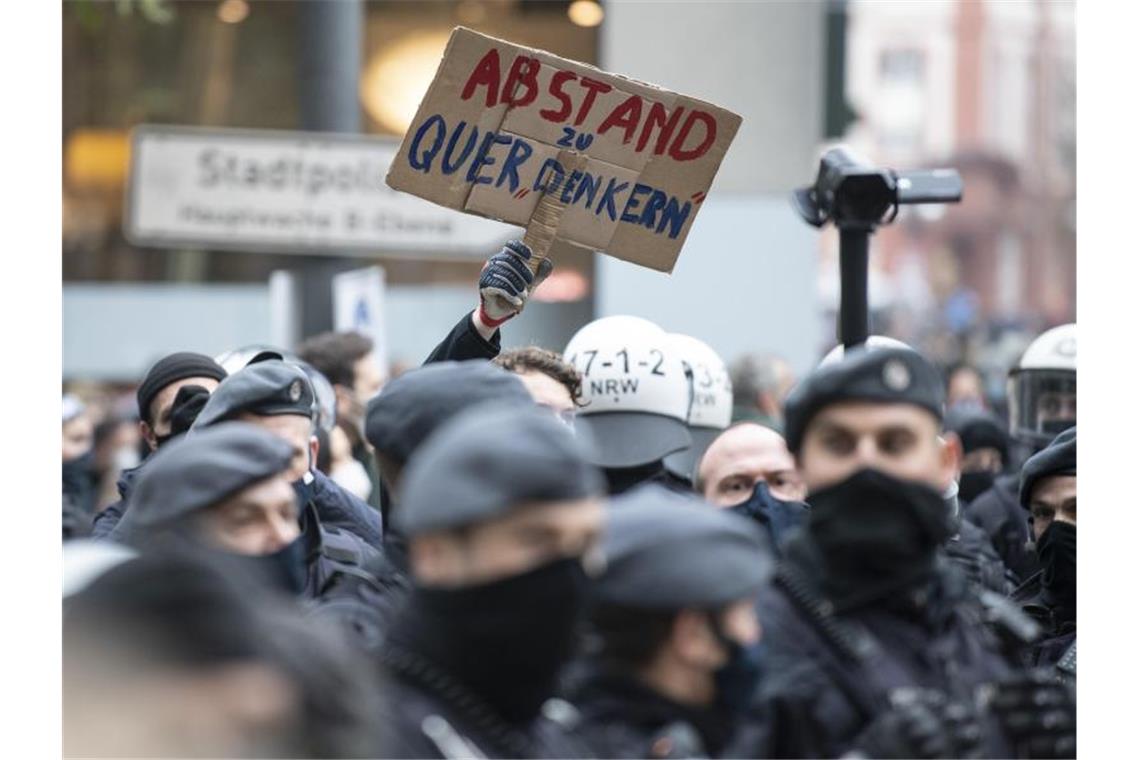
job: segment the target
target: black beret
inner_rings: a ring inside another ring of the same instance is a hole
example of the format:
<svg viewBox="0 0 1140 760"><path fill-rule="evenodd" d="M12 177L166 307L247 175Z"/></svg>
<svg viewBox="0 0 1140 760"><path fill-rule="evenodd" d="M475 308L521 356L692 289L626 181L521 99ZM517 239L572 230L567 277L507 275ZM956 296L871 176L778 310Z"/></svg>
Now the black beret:
<svg viewBox="0 0 1140 760"><path fill-rule="evenodd" d="M312 418L314 407L314 392L308 377L300 368L280 360L268 359L245 367L226 378L211 395L192 426L193 431L248 413L261 416L296 415Z"/></svg>
<svg viewBox="0 0 1140 760"><path fill-rule="evenodd" d="M124 535L131 537L148 530L168 526L195 512L212 506L247 487L287 469L294 451L283 439L256 426L239 422L229 422L216 425L173 440L150 457L140 473L130 497L127 510L118 527Z"/></svg>
<svg viewBox="0 0 1140 760"><path fill-rule="evenodd" d="M479 403L497 400L534 404L532 399L522 382L513 374L483 359L461 362L437 362L412 370L391 381L368 403L365 424L365 436L376 451L400 465L405 464L413 452L440 426L462 411Z"/></svg>
<svg viewBox="0 0 1140 760"><path fill-rule="evenodd" d="M944 424L945 430L956 434L962 443L964 453L968 454L979 449L992 448L1000 451L1004 460L1007 456L1009 437L1006 425L993 413L980 408L967 408L948 411Z"/></svg>
<svg viewBox="0 0 1140 760"><path fill-rule="evenodd" d="M1021 505L1028 510L1034 485L1041 479L1052 476L1067 475L1075 476L1077 472L1077 452L1076 427L1071 427L1058 435L1046 448L1029 458L1022 467L1019 495Z"/></svg>
<svg viewBox="0 0 1140 760"><path fill-rule="evenodd" d="M759 525L750 520L715 507L692 495L685 495L655 484L643 485L613 499L602 544L607 569L595 582L596 596L599 602L642 609L675 610L686 608L714 609L754 595L769 578L774 566L774 558Z"/></svg>
<svg viewBox="0 0 1140 760"><path fill-rule="evenodd" d="M797 454L809 423L823 408L839 402L854 401L909 404L925 409L941 422L944 399L943 383L939 372L917 352L908 348L863 349L847 351L841 360L819 366L792 390L785 402L785 426L788 449Z"/></svg>
<svg viewBox="0 0 1140 760"><path fill-rule="evenodd" d="M227 372L209 356L191 352L178 352L165 357L154 364L146 374L136 393L140 419L152 423L149 408L154 399L164 388L177 381L195 377L205 377L214 379L220 382L226 378Z"/></svg>
<svg viewBox="0 0 1140 760"><path fill-rule="evenodd" d="M567 501L600 496L606 491L602 475L589 461L589 447L552 413L536 406L491 402L466 411L436 431L410 459L393 523L409 536L460 527L497 517L522 504Z"/></svg>

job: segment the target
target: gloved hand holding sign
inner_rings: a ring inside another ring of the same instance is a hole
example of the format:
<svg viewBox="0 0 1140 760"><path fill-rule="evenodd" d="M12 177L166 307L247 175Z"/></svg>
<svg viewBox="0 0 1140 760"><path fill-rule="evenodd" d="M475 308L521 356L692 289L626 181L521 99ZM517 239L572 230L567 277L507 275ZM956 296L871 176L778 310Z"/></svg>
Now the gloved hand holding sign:
<svg viewBox="0 0 1140 760"><path fill-rule="evenodd" d="M552 271L554 265L547 257L539 260L536 271L532 272L529 266L533 255L529 246L519 240L513 240L506 243L501 251L489 259L484 266L479 279L480 304L478 318L485 325L492 328L497 327L522 311L530 295Z"/></svg>

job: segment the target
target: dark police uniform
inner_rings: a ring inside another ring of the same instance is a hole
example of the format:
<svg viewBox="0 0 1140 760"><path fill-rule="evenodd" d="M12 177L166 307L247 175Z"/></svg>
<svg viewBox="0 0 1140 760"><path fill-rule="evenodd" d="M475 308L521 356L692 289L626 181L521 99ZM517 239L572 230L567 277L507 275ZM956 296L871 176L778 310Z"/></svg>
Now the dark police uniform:
<svg viewBox="0 0 1140 760"><path fill-rule="evenodd" d="M284 361L271 359L251 364L227 377L212 394L191 428L192 433L224 421L233 420L244 414L260 416L295 415L312 420L315 406L315 395L311 384L303 370ZM351 533L376 549L380 549L382 537L381 525L377 513L364 502L315 469L310 462L310 470L304 486L298 485L301 497L315 506L322 525Z"/></svg>
<svg viewBox="0 0 1140 760"><path fill-rule="evenodd" d="M715 509L690 494L686 497L657 485L645 485L614 499L602 547L607 569L595 582L594 599L599 608L616 607L627 612L629 625L636 625L636 614L674 613L686 609L717 611L737 601L753 599L770 574L775 561L759 526L746 518ZM599 757L632 758L712 757L725 753L745 717L717 699L710 705L687 705L654 690L636 671L636 667L611 654L606 630L593 631L598 651L591 655L570 684L567 696L580 713L580 734ZM629 636L630 630L621 630L618 635Z"/></svg>
<svg viewBox="0 0 1140 760"><path fill-rule="evenodd" d="M504 705L514 703L518 679L526 679L518 652L499 635L524 641L542 654L544 668L561 666L561 644L549 640L527 641L528 637L573 634L572 626L537 632L531 626L541 626L525 601L491 592L495 601L484 606L489 589L516 589L520 579L546 577L549 568L582 568L577 558L569 558L501 580L454 588L423 587L415 583L378 653L386 703L381 719L389 728L384 757L590 757L588 749L574 737L574 711L553 697L555 681L531 694L530 708L509 719ZM489 404L462 414L434 434L412 458L403 477L403 500L393 518L393 527L409 537L458 529L496 518L518 506L596 498L604 491L599 473L587 463L582 444L553 415L517 400L513 403ZM481 655L502 661L501 678L497 667L481 689L465 673L482 667L470 661ZM468 631L481 637L481 649L464 657L453 654L465 647ZM451 599L453 615L440 618L428 599ZM546 606L572 606L581 599L545 598ZM515 622L504 628L494 624L506 617Z"/></svg>
<svg viewBox="0 0 1140 760"><path fill-rule="evenodd" d="M1022 582L1038 570L1036 557L1029 547L1030 539L1028 516L1019 504L1018 496L1019 474L999 476L992 487L973 500L963 511L963 517L978 526L987 534L996 551L1017 582Z"/></svg>
<svg viewBox="0 0 1140 760"><path fill-rule="evenodd" d="M834 757L852 749L867 726L888 710L905 688L936 689L966 711L973 711L979 690L1015 672L1016 665L986 624L992 614L963 577L939 557L919 581L890 589L891 578L884 578L882 589L839 611L827 594L828 560L819 547L811 518L804 530L787 544L773 583L762 593L760 605L770 654L768 678L762 688L761 701L771 729L764 752L780 757ZM906 348L851 352L838 363L818 369L795 390L785 404L789 449L799 452L806 429L814 415L829 404L848 400L912 404L940 417L942 390L939 375L919 354ZM981 750L986 756L1011 757L1014 748L996 719L987 717L979 725L983 730ZM1003 614L1018 614L1009 604L1001 606Z"/></svg>
<svg viewBox="0 0 1140 760"><path fill-rule="evenodd" d="M1076 627L1075 557L1074 553L1071 568L1074 576L1058 580L1068 581L1070 594L1066 595L1063 581L1058 588L1049 583L1054 569L1042 561L1043 568L1024 582L1013 594L1013 599L1041 628L1041 635L1026 648L1023 656L1026 664L1055 668L1059 679L1075 684L1076 672ZM1022 469L1019 493L1020 506L1026 511L1030 508L1032 492L1037 482L1046 477L1064 475L1076 476L1076 428L1071 428L1061 434L1043 450L1027 460Z"/></svg>
<svg viewBox="0 0 1140 760"><path fill-rule="evenodd" d="M438 428L467 409L489 401L513 402L522 405L533 405L533 399L517 376L487 361L438 361L407 372L387 383L378 395L369 400L365 421L365 436L376 452L402 468L426 439ZM391 518L394 505L393 495L385 487L382 508L385 524L384 549L395 567L407 571L405 539Z"/></svg>
<svg viewBox="0 0 1140 760"><path fill-rule="evenodd" d="M381 554L352 534L335 528L323 529L313 504L302 506L300 518L301 535L296 541L297 567L275 563L272 557L248 557L205 546L187 526L193 516L247 487L286 470L292 460L293 447L275 435L248 423L222 422L174 440L153 455L137 483L130 508L116 529L116 538L141 548L188 550L209 556L238 572L248 571L253 578L299 595L314 612L342 622L358 636L357 641L365 646L378 637L392 607L386 585L372 575L382 560Z"/></svg>

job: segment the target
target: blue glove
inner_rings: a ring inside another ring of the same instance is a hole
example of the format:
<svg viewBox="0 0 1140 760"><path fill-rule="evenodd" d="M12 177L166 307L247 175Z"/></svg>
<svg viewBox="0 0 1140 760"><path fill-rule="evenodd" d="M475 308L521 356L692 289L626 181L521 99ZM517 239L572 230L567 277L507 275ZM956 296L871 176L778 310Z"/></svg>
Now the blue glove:
<svg viewBox="0 0 1140 760"><path fill-rule="evenodd" d="M541 260L535 274L527 266L532 257L531 249L520 240L513 240L506 243L501 251L493 256L486 263L479 278L480 306L480 319L489 327L496 327L522 311L530 295L549 275L554 264L547 258Z"/></svg>

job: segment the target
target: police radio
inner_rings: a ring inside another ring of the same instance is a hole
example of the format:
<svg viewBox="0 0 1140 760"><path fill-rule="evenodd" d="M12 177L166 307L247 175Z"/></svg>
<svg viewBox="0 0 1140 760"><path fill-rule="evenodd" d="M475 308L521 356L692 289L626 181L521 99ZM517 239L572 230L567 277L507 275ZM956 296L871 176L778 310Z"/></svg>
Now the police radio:
<svg viewBox="0 0 1140 760"><path fill-rule="evenodd" d="M838 338L845 348L863 344L869 334L868 279L868 258L869 238L878 226L893 221L901 204L957 203L961 200L963 188L959 173L951 168L906 172L874 168L854 156L846 147L829 149L822 157L814 185L793 191L793 202L804 221L818 228L831 221L840 231L840 298L838 322Z"/></svg>

